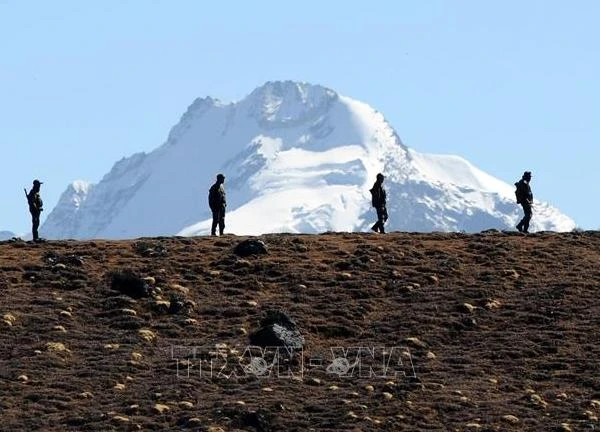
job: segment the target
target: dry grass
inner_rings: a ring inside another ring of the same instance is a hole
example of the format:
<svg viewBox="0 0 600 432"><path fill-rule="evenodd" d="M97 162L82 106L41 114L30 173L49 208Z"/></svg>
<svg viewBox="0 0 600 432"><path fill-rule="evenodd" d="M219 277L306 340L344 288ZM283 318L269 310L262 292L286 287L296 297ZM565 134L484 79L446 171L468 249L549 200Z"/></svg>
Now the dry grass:
<svg viewBox="0 0 600 432"><path fill-rule="evenodd" d="M584 233L519 235L496 233L476 234L387 234L263 235L271 254L240 259L230 253L241 238L162 238L139 241L62 241L43 244L0 243L0 408L3 430L86 431L129 430L248 430L253 431L360 430L598 430L600 410L600 233ZM197 370L203 354L230 360L242 355L249 336L267 309L283 309L294 318L306 340L303 375L290 379L242 375L228 379ZM333 359L331 347L397 347L405 369L411 359L417 377L340 377L327 372L326 365ZM127 269L145 278L153 297L135 299L110 291L110 273ZM171 296L181 299L182 310L168 313ZM185 360L182 347L205 347ZM173 345L178 347L179 365L171 358ZM325 358L321 366L310 359Z"/></svg>

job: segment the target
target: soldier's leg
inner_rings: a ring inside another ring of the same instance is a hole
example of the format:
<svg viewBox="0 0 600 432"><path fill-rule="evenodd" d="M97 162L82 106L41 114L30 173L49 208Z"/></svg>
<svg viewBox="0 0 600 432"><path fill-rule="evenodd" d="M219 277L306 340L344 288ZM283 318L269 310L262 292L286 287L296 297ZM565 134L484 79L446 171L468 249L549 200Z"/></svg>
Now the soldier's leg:
<svg viewBox="0 0 600 432"><path fill-rule="evenodd" d="M523 225L523 230L526 234L528 232L529 228L530 221L532 216L532 208L530 204L528 204L524 206L524 212Z"/></svg>
<svg viewBox="0 0 600 432"><path fill-rule="evenodd" d="M379 208L377 211L378 218L379 228L380 233L385 233L384 227L385 219L385 212L386 214L385 208Z"/></svg>
<svg viewBox="0 0 600 432"><path fill-rule="evenodd" d="M38 231L40 219L39 221L39 214L33 213L32 216L32 232L33 240L35 241L39 239Z"/></svg>
<svg viewBox="0 0 600 432"><path fill-rule="evenodd" d="M381 213L381 232L384 233L385 233L384 226L388 219L388 215L386 207L383 207Z"/></svg>
<svg viewBox="0 0 600 432"><path fill-rule="evenodd" d="M217 211L212 211L212 218L213 218L212 222L211 231L211 235L214 236L216 235L216 228L219 222L219 212Z"/></svg>
<svg viewBox="0 0 600 432"><path fill-rule="evenodd" d="M381 224L379 216L379 209L376 209L377 213L378 220L377 221L372 227L371 230L375 232L379 232L380 228L380 224Z"/></svg>
<svg viewBox="0 0 600 432"><path fill-rule="evenodd" d="M524 216L516 226L516 227L519 232L523 232L523 228L525 219L526 211L526 204L522 204L524 203L521 204L524 212Z"/></svg>
<svg viewBox="0 0 600 432"><path fill-rule="evenodd" d="M225 226L225 209L222 209L220 213L219 223L219 227L220 235L223 235Z"/></svg>

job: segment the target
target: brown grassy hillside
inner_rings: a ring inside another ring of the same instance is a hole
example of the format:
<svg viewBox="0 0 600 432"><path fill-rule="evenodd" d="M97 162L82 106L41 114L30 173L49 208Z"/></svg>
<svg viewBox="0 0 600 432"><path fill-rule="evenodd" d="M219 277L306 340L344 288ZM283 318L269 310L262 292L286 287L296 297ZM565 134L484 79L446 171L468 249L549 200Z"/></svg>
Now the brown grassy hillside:
<svg viewBox="0 0 600 432"><path fill-rule="evenodd" d="M162 238L133 241L64 241L39 244L0 242L0 430L89 431L125 430L276 431L339 430L350 431L395 430L510 430L600 430L600 236L599 232L521 235L493 232L478 234L387 234L268 235L263 237L270 254L238 259L231 251L242 238ZM280 356L280 374L274 368L266 378L238 372L248 363L248 335L257 329L265 310L282 310L295 320L307 343L302 352L296 351L288 363ZM135 299L111 290L111 273L128 269L145 278L152 290L152 297ZM330 373L336 347L345 347L348 363L359 363L343 377ZM184 307L175 313L168 311L172 294L177 294ZM376 347L373 355L356 356L356 347ZM382 367L387 355L395 362L396 374ZM228 377L218 373L222 364L239 373Z"/></svg>

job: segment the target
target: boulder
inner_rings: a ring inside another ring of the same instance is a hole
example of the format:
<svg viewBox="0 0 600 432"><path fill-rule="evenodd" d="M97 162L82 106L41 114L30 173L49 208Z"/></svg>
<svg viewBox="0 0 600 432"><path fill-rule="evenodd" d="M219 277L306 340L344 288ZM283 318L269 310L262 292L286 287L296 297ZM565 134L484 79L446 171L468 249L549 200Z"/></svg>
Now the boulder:
<svg viewBox="0 0 600 432"><path fill-rule="evenodd" d="M294 320L284 312L275 310L267 312L261 321L261 328L249 335L250 343L253 345L264 347L281 346L293 349L300 349L305 345L305 340L299 331Z"/></svg>
<svg viewBox="0 0 600 432"><path fill-rule="evenodd" d="M240 421L240 425L245 429L249 428L253 428L258 431L267 432L273 430L271 426L269 417L264 413L260 411L248 411L241 416Z"/></svg>
<svg viewBox="0 0 600 432"><path fill-rule="evenodd" d="M235 254L242 257L246 257L251 255L255 255L268 254L268 251L264 242L260 240L252 239L248 239L239 243L234 249Z"/></svg>
<svg viewBox="0 0 600 432"><path fill-rule="evenodd" d="M176 314L180 312L184 309L185 305L184 299L179 295L177 294L172 294L170 297L170 302L168 310L169 315L170 314Z"/></svg>
<svg viewBox="0 0 600 432"><path fill-rule="evenodd" d="M128 272L114 272L110 274L111 282L111 289L135 299L150 297L151 293L150 287L147 281L132 273Z"/></svg>
<svg viewBox="0 0 600 432"><path fill-rule="evenodd" d="M52 251L47 251L43 256L43 260L48 264L54 266L61 264L67 266L67 265L76 266L82 266L84 263L83 258L77 255L72 254L70 255L61 255L57 253Z"/></svg>
<svg viewBox="0 0 600 432"><path fill-rule="evenodd" d="M147 258L164 257L168 256L168 251L166 247L161 244L156 244L152 242L146 241L137 241L132 245L135 251L142 256Z"/></svg>

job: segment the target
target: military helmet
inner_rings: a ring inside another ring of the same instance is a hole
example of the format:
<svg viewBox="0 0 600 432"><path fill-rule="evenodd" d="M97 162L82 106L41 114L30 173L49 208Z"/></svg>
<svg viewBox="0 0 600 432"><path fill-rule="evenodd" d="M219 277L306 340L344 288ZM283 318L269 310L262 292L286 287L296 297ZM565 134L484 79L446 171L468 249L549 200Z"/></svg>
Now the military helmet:
<svg viewBox="0 0 600 432"><path fill-rule="evenodd" d="M224 180L225 178L226 177L222 174L220 172L217 176L217 180Z"/></svg>
<svg viewBox="0 0 600 432"><path fill-rule="evenodd" d="M37 179L33 180L33 185L35 186L43 184L43 182L41 182Z"/></svg>
<svg viewBox="0 0 600 432"><path fill-rule="evenodd" d="M376 177L378 180L382 180L384 179L384 175L382 173L378 173Z"/></svg>

